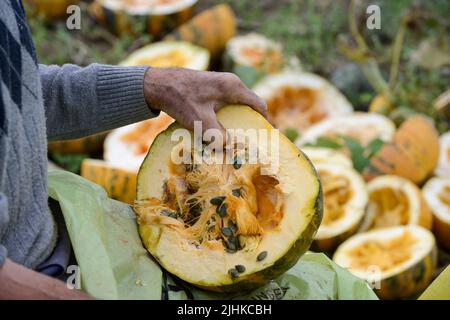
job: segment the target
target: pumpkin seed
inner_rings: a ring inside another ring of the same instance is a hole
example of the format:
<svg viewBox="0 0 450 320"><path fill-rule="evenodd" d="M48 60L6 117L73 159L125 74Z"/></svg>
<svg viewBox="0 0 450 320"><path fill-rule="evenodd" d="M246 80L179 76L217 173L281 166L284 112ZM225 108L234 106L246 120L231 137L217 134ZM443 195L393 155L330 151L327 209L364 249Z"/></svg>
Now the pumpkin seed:
<svg viewBox="0 0 450 320"><path fill-rule="evenodd" d="M233 234L232 230L230 228L224 227L221 230L223 235L227 237L231 237Z"/></svg>
<svg viewBox="0 0 450 320"><path fill-rule="evenodd" d="M235 168L236 170L240 169L240 168L242 164L240 163L240 159L236 157L235 156L233 163L234 170Z"/></svg>
<svg viewBox="0 0 450 320"><path fill-rule="evenodd" d="M233 189L232 192L233 196L238 197L242 196L241 195L241 188L236 188L238 189Z"/></svg>
<svg viewBox="0 0 450 320"><path fill-rule="evenodd" d="M262 251L262 252L258 254L257 259L258 262L264 260L267 256L268 252L266 251Z"/></svg>
<svg viewBox="0 0 450 320"><path fill-rule="evenodd" d="M233 234L237 232L237 225L231 220L229 220L228 223L228 227L232 232Z"/></svg>
<svg viewBox="0 0 450 320"><path fill-rule="evenodd" d="M236 265L235 268L239 273L241 273L245 272L246 269L244 265Z"/></svg>
<svg viewBox="0 0 450 320"><path fill-rule="evenodd" d="M227 205L228 204L224 203L223 204L217 207L216 209L216 213L219 214L220 217L223 218L226 216L227 212Z"/></svg>
<svg viewBox="0 0 450 320"><path fill-rule="evenodd" d="M226 197L224 196L219 196L212 198L210 201L211 204L213 205L220 206L222 204Z"/></svg>
<svg viewBox="0 0 450 320"><path fill-rule="evenodd" d="M236 269L232 268L228 270L228 274L233 278L237 278L239 276L239 272Z"/></svg>
<svg viewBox="0 0 450 320"><path fill-rule="evenodd" d="M231 237L226 244L227 248L230 250L236 251L237 249L234 239L236 238Z"/></svg>

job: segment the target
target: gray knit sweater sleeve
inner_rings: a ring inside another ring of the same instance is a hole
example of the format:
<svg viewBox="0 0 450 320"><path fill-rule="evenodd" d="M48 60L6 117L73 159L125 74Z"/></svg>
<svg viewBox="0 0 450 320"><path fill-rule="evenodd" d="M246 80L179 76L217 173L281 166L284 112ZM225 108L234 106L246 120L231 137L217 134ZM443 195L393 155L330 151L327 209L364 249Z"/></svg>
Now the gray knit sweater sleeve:
<svg viewBox="0 0 450 320"><path fill-rule="evenodd" d="M132 67L124 67L96 64L92 64L84 68L69 64L61 66L51 65L52 66L38 65L41 77L47 125L48 140L59 140L76 138L115 128L156 116L146 104L143 91L144 75L148 67L144 66Z"/></svg>
<svg viewBox="0 0 450 320"><path fill-rule="evenodd" d="M9 218L8 211L8 204L6 196L2 193L0 191L0 235L4 233L5 230L8 225ZM0 269L3 264L7 256L7 248L0 244Z"/></svg>

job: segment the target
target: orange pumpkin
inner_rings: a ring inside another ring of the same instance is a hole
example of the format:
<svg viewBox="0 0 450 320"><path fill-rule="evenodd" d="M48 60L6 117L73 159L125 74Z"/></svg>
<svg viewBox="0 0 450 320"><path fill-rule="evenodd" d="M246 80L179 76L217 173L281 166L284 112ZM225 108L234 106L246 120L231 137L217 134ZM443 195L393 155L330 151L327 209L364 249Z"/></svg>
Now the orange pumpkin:
<svg viewBox="0 0 450 320"><path fill-rule="evenodd" d="M194 17L189 21L164 38L164 40L180 40L190 42L194 44L208 49L213 57L218 57L224 50L229 39L231 39L236 33L236 18L231 8L225 4L221 4L215 6L200 13Z"/></svg>
<svg viewBox="0 0 450 320"><path fill-rule="evenodd" d="M49 20L52 20L66 18L70 15L67 12L67 8L71 5L78 4L81 0L25 0L24 2L31 16L39 15L44 17Z"/></svg>
<svg viewBox="0 0 450 320"><path fill-rule="evenodd" d="M94 19L99 23L108 27L111 31L120 36L125 35L135 36L143 32L147 32L157 39L173 29L188 21L192 14L197 0L158 0L154 1L130 0L94 0L89 7L89 12Z"/></svg>
<svg viewBox="0 0 450 320"><path fill-rule="evenodd" d="M378 154L373 157L370 164L366 169L363 176L368 180L383 174L390 174L404 177L418 184L422 183L434 169L437 163L439 154L439 138L438 133L431 122L423 116L413 116L404 122L396 132L393 141L384 145Z"/></svg>
<svg viewBox="0 0 450 320"><path fill-rule="evenodd" d="M102 151L105 138L108 132L103 132L105 133L101 133L77 139L68 140L54 141L48 143L48 150L50 153L71 154L83 153L88 154L94 154L99 153Z"/></svg>

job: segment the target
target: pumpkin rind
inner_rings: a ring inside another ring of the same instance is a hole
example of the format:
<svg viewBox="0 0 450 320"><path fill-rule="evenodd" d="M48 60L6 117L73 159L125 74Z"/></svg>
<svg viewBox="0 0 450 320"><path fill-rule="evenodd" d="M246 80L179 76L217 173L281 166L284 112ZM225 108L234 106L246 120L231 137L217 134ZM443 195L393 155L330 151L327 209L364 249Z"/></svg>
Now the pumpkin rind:
<svg viewBox="0 0 450 320"><path fill-rule="evenodd" d="M226 4L221 4L215 6L200 13L165 37L164 40L178 40L190 42L194 44L209 50L213 58L217 58L224 50L229 39L231 39L236 33L236 18L230 6Z"/></svg>
<svg viewBox="0 0 450 320"><path fill-rule="evenodd" d="M390 119L380 114L359 112L355 112L350 114L337 116L328 118L311 126L297 139L296 144L301 147L303 145L310 143L315 144L320 137L331 138L332 140L334 136L339 135L352 137L360 142L364 146L368 144L376 138L380 139L385 142L391 141L395 132L395 125Z"/></svg>
<svg viewBox="0 0 450 320"><path fill-rule="evenodd" d="M434 171L435 175L445 177L450 177L450 131L447 132L442 134L439 138L439 143L440 147L438 164L437 165Z"/></svg>
<svg viewBox="0 0 450 320"><path fill-rule="evenodd" d="M414 297L420 293L429 285L433 278L433 273L437 265L437 249L435 246L425 258L424 258L412 267L399 274L382 280L380 284L380 289L374 291L382 299L416 298Z"/></svg>
<svg viewBox="0 0 450 320"><path fill-rule="evenodd" d="M312 249L317 251L332 252L340 244L352 235L356 233L364 217L364 211L368 200L367 191L364 181L360 175L351 167L344 167L338 164L328 163L319 163L315 166L322 183L322 191L324 198L324 211L327 206L327 184L323 179L323 171L335 178L340 177L345 178L348 182L348 188L350 188L350 195L346 202L342 204L343 216L334 221L331 221L328 226L323 219L312 245ZM337 193L342 191L341 188Z"/></svg>
<svg viewBox="0 0 450 320"><path fill-rule="evenodd" d="M439 245L450 252L450 204L446 203L439 198L440 196L445 197L445 188L450 189L450 177L434 177L427 181L422 190L426 200L433 213L433 231L437 239ZM450 197L450 194L446 196Z"/></svg>
<svg viewBox="0 0 450 320"><path fill-rule="evenodd" d="M95 0L90 6L90 13L99 23L105 25L113 32L119 35L130 34L143 31L147 32L155 37L159 37L163 34L172 30L178 26L188 21L191 16L197 0L181 0L173 5L173 9L168 9L161 11L156 8L151 7L145 8L135 8L125 3L120 3L116 1L102 0ZM144 30L135 30L136 26L140 26Z"/></svg>
<svg viewBox="0 0 450 320"><path fill-rule="evenodd" d="M415 116L410 118L402 124L395 134L392 142L384 145L381 149L378 154L373 157L368 168L364 172L365 179L369 180L379 175L386 174L398 175L409 179L415 183L421 184L425 179L434 169L438 161L439 147L438 133L434 127L427 119L422 116Z"/></svg>

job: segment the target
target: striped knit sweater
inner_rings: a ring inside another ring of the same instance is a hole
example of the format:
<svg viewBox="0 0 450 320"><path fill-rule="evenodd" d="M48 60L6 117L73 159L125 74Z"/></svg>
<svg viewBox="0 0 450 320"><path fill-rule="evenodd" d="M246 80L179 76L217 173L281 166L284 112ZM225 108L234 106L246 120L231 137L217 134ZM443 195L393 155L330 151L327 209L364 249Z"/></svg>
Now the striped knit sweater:
<svg viewBox="0 0 450 320"><path fill-rule="evenodd" d="M143 80L146 67L118 67L95 64L82 68L73 65L55 66L38 65L32 41L20 0L0 0L0 203L0 269L6 258L31 268L36 268L52 251L57 235L57 231L47 203L47 140L77 138L136 122L154 116L144 101Z"/></svg>

